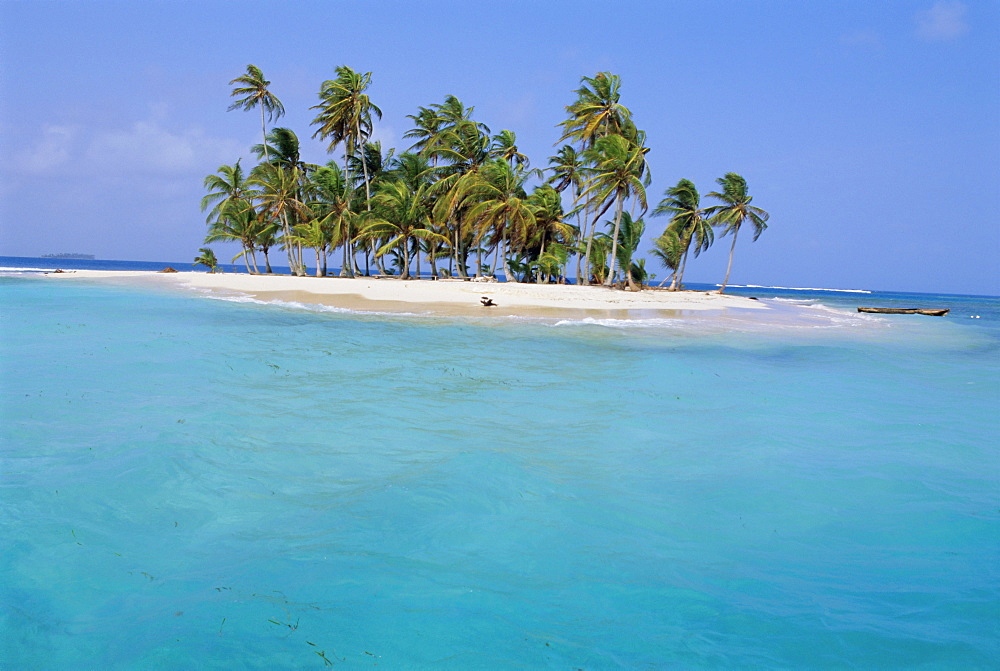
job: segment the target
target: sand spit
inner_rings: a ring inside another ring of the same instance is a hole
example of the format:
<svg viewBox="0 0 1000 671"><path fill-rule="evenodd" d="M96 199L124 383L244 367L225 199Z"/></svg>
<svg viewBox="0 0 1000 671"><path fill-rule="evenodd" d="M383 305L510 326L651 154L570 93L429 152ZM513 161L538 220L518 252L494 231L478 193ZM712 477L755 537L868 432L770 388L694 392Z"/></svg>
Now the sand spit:
<svg viewBox="0 0 1000 671"><path fill-rule="evenodd" d="M79 270L45 276L60 279L87 279L137 282L167 287L184 287L226 295L243 295L265 300L278 300L320 304L359 310L386 312L442 312L452 314L544 315L593 313L612 314L619 318L648 317L651 313L721 310L732 308L768 310L765 305L745 297L706 292L647 290L636 292L600 287L565 285L549 285L451 280L402 280L391 278L294 277L285 275L218 274L183 272L162 274L148 271L106 271ZM491 300L495 306L484 307L483 297Z"/></svg>

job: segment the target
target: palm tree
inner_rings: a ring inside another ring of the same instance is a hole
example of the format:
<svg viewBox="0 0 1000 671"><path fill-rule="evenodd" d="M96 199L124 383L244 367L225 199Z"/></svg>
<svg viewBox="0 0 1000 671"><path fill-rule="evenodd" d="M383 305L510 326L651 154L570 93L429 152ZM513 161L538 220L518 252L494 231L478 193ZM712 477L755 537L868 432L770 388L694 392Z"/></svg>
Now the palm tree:
<svg viewBox="0 0 1000 671"><path fill-rule="evenodd" d="M223 165L217 169L217 174L206 175L203 184L210 192L201 199L201 210L205 211L211 205L213 209L210 210L206 221L210 222L219 216L222 210L236 204L248 205L247 196L249 192L249 185L238 160L233 166Z"/></svg>
<svg viewBox="0 0 1000 671"><path fill-rule="evenodd" d="M537 250L537 256L539 260L547 256L548 264L545 269L538 265L548 281L548 276L554 274L563 274L561 264L557 273L552 272L552 258L560 259L564 265L569 254L565 246L571 243L577 232L573 226L565 222L561 197L554 187L546 184L536 188L529 197L529 202L535 209L535 220L531 232L531 246ZM554 256L548 252L555 247L559 247L558 251L554 250Z"/></svg>
<svg viewBox="0 0 1000 671"><path fill-rule="evenodd" d="M605 286L611 286L615 273L620 226L624 203L627 198L634 198L640 205L643 212L647 209L645 187L650 180L644 157L649 149L634 145L622 135L608 135L598 139L592 148L584 154L594 165L593 174L587 181L583 196L589 196L595 204L595 210L603 204L602 215L614 201L616 207L614 232L612 236L611 268L604 282Z"/></svg>
<svg viewBox="0 0 1000 671"><path fill-rule="evenodd" d="M619 103L621 82L620 77L609 72L600 72L594 77L581 77L581 87L576 91L577 100L566 108L570 118L558 124L564 128L563 136L558 141L575 140L585 149L592 148L599 138L611 134L628 134L623 132L631 123L631 111Z"/></svg>
<svg viewBox="0 0 1000 671"><path fill-rule="evenodd" d="M300 153L300 142L295 132L288 128L278 127L273 129L265 136L265 144L258 144L251 147L251 151L256 155L258 159L288 169L296 167L305 174L314 170L319 166L303 162Z"/></svg>
<svg viewBox="0 0 1000 671"><path fill-rule="evenodd" d="M749 194L746 180L737 173L730 172L715 181L722 187L722 192L712 192L707 195L719 200L723 203L706 209L706 213L710 216L712 225L724 227L723 235L731 233L733 238L725 277L719 292L724 292L730 275L737 236L741 226L749 221L754 229L753 241L757 240L760 235L766 228L769 214L761 208L750 205L752 198Z"/></svg>
<svg viewBox="0 0 1000 671"><path fill-rule="evenodd" d="M245 74L230 81L230 85L239 85L231 91L231 96L239 98L226 111L237 109L249 110L255 107L260 107L261 117L262 135L265 145L265 156L267 152L266 141L265 113L268 121L281 117L284 113L284 109L279 99L267 89L271 82L265 79L261 71L257 66L249 64Z"/></svg>
<svg viewBox="0 0 1000 671"><path fill-rule="evenodd" d="M204 265L209 268L209 272L214 273L217 271L217 260L213 251L209 247L199 248L200 255L194 259L194 263L191 265Z"/></svg>
<svg viewBox="0 0 1000 671"><path fill-rule="evenodd" d="M669 280L676 279L677 271L684 255L685 249L677 232L674 228L668 226L662 235L653 240L654 246L650 253L661 262L672 273L659 283L661 287ZM673 281L670 286L676 286Z"/></svg>
<svg viewBox="0 0 1000 671"><path fill-rule="evenodd" d="M654 216L667 215L671 216L668 228L673 231L678 240L682 250L679 262L679 268L675 269L670 289L677 290L682 281L691 244L694 243L695 256L708 249L714 241L714 233L710 224L705 215L706 211L700 207L700 196L693 182L681 178L676 185L667 189L664 198L653 212Z"/></svg>
<svg viewBox="0 0 1000 671"><path fill-rule="evenodd" d="M621 135L636 146L643 146L643 137L632 122L631 111L620 103L621 78L609 72L601 72L593 77L581 77L581 87L576 91L577 100L566 108L570 118L558 124L565 129L559 143L570 139L579 143L581 152L593 162L593 156L587 153L593 149L599 139L614 134ZM587 243L584 258L588 266L585 272L587 284L590 280L589 260L591 256L594 234L597 222L607 209L607 204L603 207L590 196L583 205L585 212L593 213L589 221L589 230L581 232L587 236ZM588 228L586 220L583 228Z"/></svg>
<svg viewBox="0 0 1000 671"><path fill-rule="evenodd" d="M421 185L414 191L402 179L383 183L374 198L374 213L377 218L366 225L362 232L368 235L385 236L389 238L376 252L380 256L397 249L401 252L401 279L409 279L411 239L427 240L440 243L447 242L447 238L433 230L430 219L430 210L426 198L426 185Z"/></svg>
<svg viewBox="0 0 1000 671"><path fill-rule="evenodd" d="M581 219L581 207L577 206L579 200L583 182L585 166L582 156L570 145L563 145L555 155L549 159L550 169L554 173L549 180L557 192L562 192L571 185L573 189L573 199L577 225L576 245L577 249L576 280L577 284L583 284L583 279L581 275L584 251L582 245L582 239L585 234L584 225Z"/></svg>
<svg viewBox="0 0 1000 671"><path fill-rule="evenodd" d="M309 109L320 110L311 124L320 126L313 136L329 141L328 151L332 152L343 142L345 149L344 167L349 166L349 161L371 136L373 129L372 114L381 119L382 111L371 102L369 96L365 93L371 82L371 73L358 73L346 66L340 66L336 68L337 79L324 81L319 92L321 103ZM367 162L362 159L361 164L365 187L365 209L370 211L371 190ZM353 276L353 251L349 251L350 263L347 269L348 276ZM345 243L350 245L350 239Z"/></svg>
<svg viewBox="0 0 1000 671"><path fill-rule="evenodd" d="M350 271L349 242L354 232L358 216L352 208L352 191L349 181L336 162L330 161L327 165L316 170L311 177L309 190L311 197L309 205L314 217L320 219L321 225L328 233L328 243L331 249L343 246L343 259L340 276L347 276Z"/></svg>
<svg viewBox="0 0 1000 671"><path fill-rule="evenodd" d="M296 255L292 230L302 215L306 213L305 206L301 199L301 175L298 168L285 169L266 163L257 166L247 183L260 188L251 197L261 204L261 214L269 217L272 221L279 222L283 232L283 241L288 255L289 265L294 275L300 276L305 274L305 269L302 263L301 254Z"/></svg>
<svg viewBox="0 0 1000 671"><path fill-rule="evenodd" d="M514 132L509 130L504 129L492 138L492 146L490 150L491 157L504 159L513 164L526 168L529 166L530 162L527 156L520 152L516 143L516 136Z"/></svg>
<svg viewBox="0 0 1000 671"><path fill-rule="evenodd" d="M469 204L468 218L474 223L477 242L490 233L496 247L493 269L502 260L506 281L513 276L506 251L508 239L522 240L535 221L535 209L528 201L524 186L528 178L537 172L514 167L504 159L496 159L485 164L479 173L474 173L464 186L464 203Z"/></svg>
<svg viewBox="0 0 1000 671"><path fill-rule="evenodd" d="M619 267L625 269L628 285L631 290L638 290L633 273L633 257L640 243L645 230L645 224L643 219L634 220L629 212L623 212L618 230L618 238L615 251ZM607 222L607 227L611 229L614 222Z"/></svg>
<svg viewBox="0 0 1000 671"><path fill-rule="evenodd" d="M415 143L408 150L424 154L428 151L438 135L444 122L444 118L431 108L420 107L417 114L406 116L414 121L415 127L403 134L403 138L416 139Z"/></svg>
<svg viewBox="0 0 1000 671"><path fill-rule="evenodd" d="M365 93L371 82L371 73L358 73L346 66L336 67L337 79L324 81L319 94L321 104L309 108L320 110L312 124L320 126L313 136L329 140L328 151L332 152L342 142L345 146L345 166L348 161L371 136L373 129L372 114L381 119L382 111L371 102L369 96ZM366 162L362 161L366 191L366 199L370 197L370 188Z"/></svg>
<svg viewBox="0 0 1000 671"><path fill-rule="evenodd" d="M253 208L249 203L232 203L220 211L218 218L210 224L209 230L205 238L205 243L218 242L239 242L243 250L230 261L234 262L239 258L243 258L248 274L258 274L258 270L254 251L263 233L263 227L270 225L262 222Z"/></svg>

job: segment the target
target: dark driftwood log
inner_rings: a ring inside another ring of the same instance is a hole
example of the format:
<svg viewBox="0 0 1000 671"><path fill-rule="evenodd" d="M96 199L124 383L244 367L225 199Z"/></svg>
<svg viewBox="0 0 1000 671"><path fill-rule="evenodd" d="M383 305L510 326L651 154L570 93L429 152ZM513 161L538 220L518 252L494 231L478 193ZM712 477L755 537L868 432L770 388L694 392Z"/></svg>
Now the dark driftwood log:
<svg viewBox="0 0 1000 671"><path fill-rule="evenodd" d="M488 297L484 296L483 296L481 300L482 305L486 307L492 307L497 305Z"/></svg>
<svg viewBox="0 0 1000 671"><path fill-rule="evenodd" d="M931 316L943 316L949 312L949 309L929 309L907 308L890 308L868 307L858 307L858 312L869 313L892 314L919 314Z"/></svg>

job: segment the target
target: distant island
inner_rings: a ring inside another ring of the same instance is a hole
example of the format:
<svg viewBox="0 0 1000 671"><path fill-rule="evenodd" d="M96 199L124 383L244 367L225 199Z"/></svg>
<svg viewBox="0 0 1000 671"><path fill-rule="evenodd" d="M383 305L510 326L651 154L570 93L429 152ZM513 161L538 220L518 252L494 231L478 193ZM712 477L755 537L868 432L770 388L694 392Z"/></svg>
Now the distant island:
<svg viewBox="0 0 1000 671"><path fill-rule="evenodd" d="M45 254L38 258L62 259L87 260L94 260L96 255L76 253L59 253L55 254Z"/></svg>

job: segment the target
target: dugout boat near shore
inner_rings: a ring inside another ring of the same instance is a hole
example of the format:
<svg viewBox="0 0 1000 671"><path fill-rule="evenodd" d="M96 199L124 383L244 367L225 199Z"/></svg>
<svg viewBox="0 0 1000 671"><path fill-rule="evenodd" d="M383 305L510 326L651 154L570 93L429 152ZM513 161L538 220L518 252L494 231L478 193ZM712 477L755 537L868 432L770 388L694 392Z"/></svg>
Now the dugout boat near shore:
<svg viewBox="0 0 1000 671"><path fill-rule="evenodd" d="M869 307L857 307L858 312L869 313L892 314L919 314L931 316L945 316L949 311L949 309L932 309L910 308L891 308Z"/></svg>

